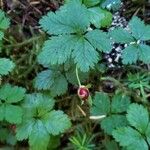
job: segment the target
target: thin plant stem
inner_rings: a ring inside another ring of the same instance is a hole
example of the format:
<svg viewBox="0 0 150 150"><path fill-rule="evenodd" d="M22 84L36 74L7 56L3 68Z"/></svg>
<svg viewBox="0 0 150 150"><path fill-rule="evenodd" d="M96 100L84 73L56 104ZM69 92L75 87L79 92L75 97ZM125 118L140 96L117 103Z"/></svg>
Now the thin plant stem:
<svg viewBox="0 0 150 150"><path fill-rule="evenodd" d="M78 69L76 66L76 75L79 86L80 87L81 87L81 83L79 78Z"/></svg>

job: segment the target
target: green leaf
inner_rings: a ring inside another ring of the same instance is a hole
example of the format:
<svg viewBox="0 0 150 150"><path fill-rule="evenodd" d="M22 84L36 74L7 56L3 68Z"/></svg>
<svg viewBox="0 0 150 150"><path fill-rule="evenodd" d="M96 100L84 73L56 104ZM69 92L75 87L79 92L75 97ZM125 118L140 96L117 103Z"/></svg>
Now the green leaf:
<svg viewBox="0 0 150 150"><path fill-rule="evenodd" d="M109 97L106 93L96 92L95 96L93 100L93 104L91 108L91 114L94 115L98 115L96 116L103 115L107 115L110 111L110 101Z"/></svg>
<svg viewBox="0 0 150 150"><path fill-rule="evenodd" d="M105 132L106 133L110 135L112 134L113 130L119 127L122 127L127 125L127 121L125 116L121 115L114 115L107 117L102 120L101 123L101 127Z"/></svg>
<svg viewBox="0 0 150 150"><path fill-rule="evenodd" d="M77 43L74 48L74 50L72 54L73 59L74 57L74 62L76 63L78 68L80 68L80 70L84 72L88 72L90 68L94 68L95 64L97 63L99 59L98 57L98 53L88 41L82 37L80 38L79 38Z"/></svg>
<svg viewBox="0 0 150 150"><path fill-rule="evenodd" d="M34 84L35 88L39 89L37 90L43 90L41 89L45 90L50 89L53 84L54 84L54 80L55 74L52 70L46 70L41 72L40 72L35 79L35 86Z"/></svg>
<svg viewBox="0 0 150 150"><path fill-rule="evenodd" d="M136 46L132 45L131 45L127 47L123 50L122 57L123 61L122 59L123 64L129 64L136 63L137 59L138 61L139 52L138 48Z"/></svg>
<svg viewBox="0 0 150 150"><path fill-rule="evenodd" d="M110 52L112 48L111 44L111 40L110 40L108 35L106 33L99 30L94 30L92 31L87 33L85 36L92 45L100 51L105 52Z"/></svg>
<svg viewBox="0 0 150 150"><path fill-rule="evenodd" d="M111 112L114 113L121 113L126 111L130 104L130 97L127 96L122 94L118 94L114 96L112 100L111 107Z"/></svg>
<svg viewBox="0 0 150 150"><path fill-rule="evenodd" d="M150 25L146 25L145 27L145 31L143 37L142 35L141 40L147 41L150 40Z"/></svg>
<svg viewBox="0 0 150 150"><path fill-rule="evenodd" d="M67 91L68 85L67 81L64 75L59 72L60 71L50 70L45 70L38 74L35 80L35 88L36 88L40 90L50 90L52 96L55 96L63 94Z"/></svg>
<svg viewBox="0 0 150 150"><path fill-rule="evenodd" d="M134 127L142 133L145 133L145 131L148 125L149 121L149 115L147 109L145 108L141 105L135 104L131 104L128 109L127 114L127 120L129 121L130 125Z"/></svg>
<svg viewBox="0 0 150 150"><path fill-rule="evenodd" d="M135 40L129 32L120 27L116 28L113 30L109 32L110 36L116 41L114 42L125 43L130 44L131 42L135 42Z"/></svg>
<svg viewBox="0 0 150 150"><path fill-rule="evenodd" d="M81 2L78 0L74 1L71 1L65 5L66 6L61 7L61 9L55 13L51 12L46 15L48 16L44 16L40 21L40 24L43 30L49 32L47 33L57 35L59 34L63 34L74 33L84 31L86 31L86 29L89 25L90 24L88 16L88 12L87 8L83 5L82 6Z"/></svg>
<svg viewBox="0 0 150 150"><path fill-rule="evenodd" d="M53 97L61 95L65 93L66 93L66 92L68 88L68 83L65 77L63 77L65 76L61 74L59 77L58 75L56 79L55 77L54 83L50 90L51 94Z"/></svg>
<svg viewBox="0 0 150 150"><path fill-rule="evenodd" d="M49 141L50 137L47 131L46 130L45 126L43 125L42 121L38 120L36 120L38 121L34 124L33 129L29 137L29 144L31 148L31 150L47 150L47 148Z"/></svg>
<svg viewBox="0 0 150 150"><path fill-rule="evenodd" d="M43 47L42 51L38 57L38 62L43 65L46 65L61 64L65 62L70 58L71 54L72 51L74 46L77 44L78 40L78 38L74 35L65 35L61 36L53 37L51 39L45 42Z"/></svg>
<svg viewBox="0 0 150 150"><path fill-rule="evenodd" d="M109 11L102 9L99 7L91 7L93 8L89 8L89 12L91 23L97 28L103 27L107 27L111 25L112 21L112 15Z"/></svg>
<svg viewBox="0 0 150 150"><path fill-rule="evenodd" d="M7 102L8 103L15 103L20 101L23 100L23 99L25 95L26 90L23 88L15 86L11 86L10 84L6 84L2 86L0 90L0 99L1 99Z"/></svg>
<svg viewBox="0 0 150 150"><path fill-rule="evenodd" d="M142 21L141 20L141 19L135 16L134 16L129 23L129 26L132 32L132 35L138 40L149 40L150 38L150 27L149 26L145 26L144 22Z"/></svg>
<svg viewBox="0 0 150 150"><path fill-rule="evenodd" d="M10 20L6 17L5 13L1 10L0 11L0 30L5 30L9 27L10 23Z"/></svg>
<svg viewBox="0 0 150 150"><path fill-rule="evenodd" d="M50 111L52 112L45 114L47 115L44 115L42 120L47 129L49 133L53 135L57 135L64 132L65 131L69 128L70 128L71 124L71 123L68 117L61 111Z"/></svg>
<svg viewBox="0 0 150 150"><path fill-rule="evenodd" d="M0 58L0 75L6 75L10 73L8 72L10 72L14 69L15 65L13 62L8 59L4 58Z"/></svg>
<svg viewBox="0 0 150 150"><path fill-rule="evenodd" d="M125 127L121 128L117 128L119 129L113 131L113 136L115 139L115 140L119 142L121 146L127 147L127 150L148 150L148 146L146 142L140 133L139 133L135 130L130 127Z"/></svg>
<svg viewBox="0 0 150 150"><path fill-rule="evenodd" d="M103 8L106 8L110 10L116 11L119 10L120 6L121 8L121 2L123 1L119 0L103 0L101 4L102 9Z"/></svg>
<svg viewBox="0 0 150 150"><path fill-rule="evenodd" d="M23 111L21 107L8 104L8 105L5 106L5 120L12 124L19 124L23 121L22 120Z"/></svg>
<svg viewBox="0 0 150 150"><path fill-rule="evenodd" d="M17 140L22 141L22 140L26 140L30 135L34 124L35 124L35 120L33 119L29 119L31 120L26 120L25 123L24 121L22 125L17 126L16 133Z"/></svg>
<svg viewBox="0 0 150 150"><path fill-rule="evenodd" d="M83 2L87 7L91 7L96 5L100 3L102 0L83 0Z"/></svg>
<svg viewBox="0 0 150 150"><path fill-rule="evenodd" d="M144 44L140 44L139 47L139 59L145 63L145 64L149 64L150 62L150 46Z"/></svg>

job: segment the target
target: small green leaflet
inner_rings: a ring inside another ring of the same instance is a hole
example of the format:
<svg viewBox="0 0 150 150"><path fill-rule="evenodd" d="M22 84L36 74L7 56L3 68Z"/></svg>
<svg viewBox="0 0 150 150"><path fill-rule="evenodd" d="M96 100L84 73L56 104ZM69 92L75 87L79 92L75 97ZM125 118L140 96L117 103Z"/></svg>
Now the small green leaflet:
<svg viewBox="0 0 150 150"><path fill-rule="evenodd" d="M148 146L146 142L142 136L139 132L130 127L120 127L122 128L118 128L118 129L113 131L113 136L117 142L118 141L120 144L120 146L122 146L126 148L128 150L148 150Z"/></svg>
<svg viewBox="0 0 150 150"><path fill-rule="evenodd" d="M16 135L17 139L21 141L25 139L28 139L29 141L30 149L33 150L47 150L48 145L51 135L57 135L64 132L69 128L70 128L71 124L70 120L67 115L63 113L64 112L57 110L59 111L52 110L54 105L54 101L51 97L38 93L34 93L36 94L30 94L26 95L24 103L23 102L22 106L24 110L23 120L22 124L18 125L17 128Z"/></svg>
<svg viewBox="0 0 150 150"><path fill-rule="evenodd" d="M110 32L110 34L114 41L120 43L124 43L128 45L123 51L122 56L122 60L123 64L132 64L137 62L138 60L144 62L142 63L149 64L150 62L150 46L147 45L145 41L146 41L150 40L150 25L145 25L143 21L137 17L134 16L130 21L129 24L130 31L125 30L121 28L117 28Z"/></svg>
<svg viewBox="0 0 150 150"><path fill-rule="evenodd" d="M15 65L11 60L4 58L0 58L0 75L6 75L14 69Z"/></svg>
<svg viewBox="0 0 150 150"><path fill-rule="evenodd" d="M91 21L89 17L89 10L78 0L72 0L74 1L70 1L63 6L55 13L50 12L40 20L40 24L42 29L52 36L51 37L48 41L46 41L41 52L38 57L38 62L43 65L58 65L63 64L68 61L66 60L72 59L74 60L74 64L76 64L79 69L84 72L88 72L90 69L95 67L95 63L96 65L100 59L99 53L96 51L97 49L102 52L110 52L111 48L111 41L107 35L107 34L101 31L95 30L93 32L89 33L93 35L93 37L92 41L88 36L88 34L87 30L88 30Z"/></svg>
<svg viewBox="0 0 150 150"><path fill-rule="evenodd" d="M1 10L0 11L0 39L1 41L4 36L4 30L8 29L8 28L10 24L10 20L6 17L4 12Z"/></svg>
<svg viewBox="0 0 150 150"><path fill-rule="evenodd" d="M102 9L103 8L108 8L106 9L111 10L116 11L120 9L122 0L103 0L101 4Z"/></svg>
<svg viewBox="0 0 150 150"><path fill-rule="evenodd" d="M22 113L23 115L22 108L20 106L16 105L18 102L22 101L25 95L26 90L23 88L15 86L14 87L9 84L6 84L2 86L0 90L0 121L6 120L8 122L14 124L18 124L22 122Z"/></svg>
<svg viewBox="0 0 150 150"><path fill-rule="evenodd" d="M127 109L130 104L130 98L128 96L120 94L115 95L112 99L112 102L110 102L110 98L109 97L106 93L98 92L97 92L93 100L93 106L92 106L90 111L92 116L95 116L106 115L106 119L105 117L101 122L100 121L101 127L105 132L106 133L110 135L112 134L112 131L118 127L126 126L127 125L127 121L126 117L121 114L124 112L126 112Z"/></svg>
<svg viewBox="0 0 150 150"><path fill-rule="evenodd" d="M139 150L148 150L147 140L149 144L150 134L150 130L149 115L147 109L143 106L138 104L134 104L134 103L130 105L127 111L127 115L126 116L129 123L129 125L125 127L120 127L113 131L113 136L115 139L115 140L119 142L121 146L126 147L127 150L132 150L130 149Z"/></svg>
<svg viewBox="0 0 150 150"><path fill-rule="evenodd" d="M47 70L40 72L35 79L35 88L39 89L40 90L50 90L52 96L57 96L58 94L58 96L65 93L67 91L68 87L68 83L64 75L62 74L61 73L61 72L53 70Z"/></svg>
<svg viewBox="0 0 150 150"><path fill-rule="evenodd" d="M99 7L93 7L88 9L89 11L90 18L91 22L96 28L105 27L109 27L111 25L112 21L112 14L108 11Z"/></svg>
<svg viewBox="0 0 150 150"><path fill-rule="evenodd" d="M145 133L146 130L149 122L149 115L147 109L146 109L141 105L135 104L134 104L130 105L130 106L127 112L128 112L127 115L127 120L129 121L130 125L134 127L138 130L140 131L138 132Z"/></svg>

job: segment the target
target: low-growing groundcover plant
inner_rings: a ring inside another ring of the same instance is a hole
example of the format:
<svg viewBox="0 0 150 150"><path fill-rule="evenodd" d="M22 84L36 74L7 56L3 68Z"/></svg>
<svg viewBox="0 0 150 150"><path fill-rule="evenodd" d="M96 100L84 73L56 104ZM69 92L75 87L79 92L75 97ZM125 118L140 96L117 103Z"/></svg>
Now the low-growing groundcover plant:
<svg viewBox="0 0 150 150"><path fill-rule="evenodd" d="M0 58L0 75L1 79L0 90L0 140L2 144L12 145L17 149L21 149L19 143L23 143L32 150L54 150L58 149L71 150L102 150L148 150L150 147L150 136L149 103L150 81L149 74L150 52L149 39L150 41L150 25L146 25L141 19L135 16L132 17L126 29L119 27L109 31L112 22L113 14L121 5L121 0L66 0L62 6L54 12L49 12L41 18L39 22L41 31L46 32L45 40L40 52L37 55L37 61L40 65L39 71L33 80L33 86L32 90L26 89L20 85L16 85L11 78L11 73L17 67L11 59L3 57ZM103 59L104 54L111 53L114 43L126 45L122 51L121 57L122 69L120 74L119 70L111 76ZM0 36L1 44L7 44L1 41L8 39L3 35L10 25L10 21L3 11L0 11ZM108 92L101 86L109 82L109 88L114 88L114 90Z"/></svg>

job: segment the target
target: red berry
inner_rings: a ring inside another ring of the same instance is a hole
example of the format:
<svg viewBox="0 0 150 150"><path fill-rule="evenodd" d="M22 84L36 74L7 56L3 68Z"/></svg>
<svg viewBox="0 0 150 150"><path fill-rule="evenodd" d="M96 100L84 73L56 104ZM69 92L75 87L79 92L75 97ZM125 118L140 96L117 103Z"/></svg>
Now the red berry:
<svg viewBox="0 0 150 150"><path fill-rule="evenodd" d="M14 124L10 125L10 129L11 129L13 133L16 133L16 126L17 125Z"/></svg>
<svg viewBox="0 0 150 150"><path fill-rule="evenodd" d="M87 100L90 94L88 88L84 86L80 86L78 90L78 94L79 98L83 100Z"/></svg>

